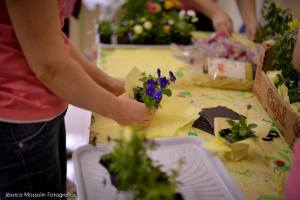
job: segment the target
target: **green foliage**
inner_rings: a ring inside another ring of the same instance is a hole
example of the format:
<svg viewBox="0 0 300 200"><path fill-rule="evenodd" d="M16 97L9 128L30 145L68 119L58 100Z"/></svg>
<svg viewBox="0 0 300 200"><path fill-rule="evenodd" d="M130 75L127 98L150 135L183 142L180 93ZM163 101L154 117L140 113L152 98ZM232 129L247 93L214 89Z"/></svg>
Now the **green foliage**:
<svg viewBox="0 0 300 200"><path fill-rule="evenodd" d="M289 89L288 93L290 101L290 103L300 102L300 88L298 87L299 88Z"/></svg>
<svg viewBox="0 0 300 200"><path fill-rule="evenodd" d="M298 86L298 74L294 67L292 63L293 50L296 42L297 32L296 30L291 30L293 31L288 31L284 32L282 36L277 39L273 48L272 60L272 64L275 69L279 71L281 70L285 81L281 81L290 89L297 88Z"/></svg>
<svg viewBox="0 0 300 200"><path fill-rule="evenodd" d="M172 29L173 34L181 37L191 37L191 32L195 29L193 25L185 21L180 21L174 25Z"/></svg>
<svg viewBox="0 0 300 200"><path fill-rule="evenodd" d="M246 120L247 119L243 116L241 116L238 122L236 122L232 120L227 120L227 123L231 126L230 131L230 132L228 135L234 142L246 139L252 137L257 137L254 133L253 129L257 127L257 125L253 123L247 125Z"/></svg>
<svg viewBox="0 0 300 200"><path fill-rule="evenodd" d="M143 134L135 131L129 140L122 137L120 139L116 139L112 152L102 157L109 165L109 171L117 174L119 185L119 189L123 191L129 191L132 195L130 200L156 200L160 199L169 200L173 199L176 192L176 176L178 175L179 169L183 162L179 160L179 168L176 170L172 170L169 175L161 170L161 165L155 162L148 156L147 152L154 149L156 145L153 141L147 140Z"/></svg>
<svg viewBox="0 0 300 200"><path fill-rule="evenodd" d="M124 19L128 20L135 19L145 16L147 12L146 11L146 6L145 8L146 2L149 0L126 0L126 1L124 5Z"/></svg>
<svg viewBox="0 0 300 200"><path fill-rule="evenodd" d="M124 17L120 23L124 21L133 21L133 24L131 26L131 31L133 43L154 44L170 43L174 33L177 39L175 42L180 42L181 37L191 37L191 33L194 29L194 23L199 19L194 15L190 15L186 12L182 15L179 16L179 12L180 6L178 8L173 1L168 3L172 4L170 8L166 8L164 0L127 0L124 5ZM141 19L145 19L152 24L152 28L148 29L148 30L143 26L143 22L141 22ZM134 26L138 25L140 30L140 26L143 27L142 31L135 31Z"/></svg>
<svg viewBox="0 0 300 200"><path fill-rule="evenodd" d="M274 0L265 0L261 12L262 16L264 17L265 23L261 30L256 39L257 42L262 42L269 39L277 38L277 37L282 35L285 31L290 29L289 26L289 21L290 23L293 19L292 15L291 10L287 9L283 9L274 2Z"/></svg>
<svg viewBox="0 0 300 200"><path fill-rule="evenodd" d="M130 27L128 25L120 23L120 25L119 23L116 27L115 33L116 32L117 37L122 37L127 36L128 32L129 34Z"/></svg>
<svg viewBox="0 0 300 200"><path fill-rule="evenodd" d="M106 21L103 21L98 23L98 27L100 35L105 35L109 36L112 35L112 30L111 23Z"/></svg>

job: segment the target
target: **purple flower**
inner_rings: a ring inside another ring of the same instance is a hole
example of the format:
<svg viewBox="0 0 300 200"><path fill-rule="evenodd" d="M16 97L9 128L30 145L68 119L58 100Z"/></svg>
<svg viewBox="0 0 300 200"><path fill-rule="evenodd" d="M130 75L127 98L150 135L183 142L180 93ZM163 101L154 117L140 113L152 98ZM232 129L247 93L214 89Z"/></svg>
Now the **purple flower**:
<svg viewBox="0 0 300 200"><path fill-rule="evenodd" d="M156 102L160 102L162 98L162 93L159 91L158 91L154 94L154 98Z"/></svg>
<svg viewBox="0 0 300 200"><path fill-rule="evenodd" d="M170 80L173 82L177 81L176 80L176 78L172 71L169 71Z"/></svg>
<svg viewBox="0 0 300 200"><path fill-rule="evenodd" d="M150 84L149 84L146 90L146 94L149 96L154 97L155 91L156 93L155 89L156 89L154 85Z"/></svg>
<svg viewBox="0 0 300 200"><path fill-rule="evenodd" d="M158 67L157 72L159 79L161 76L161 71Z"/></svg>
<svg viewBox="0 0 300 200"><path fill-rule="evenodd" d="M149 79L148 81L147 79L147 84L150 84L155 86L158 85L157 81L153 79Z"/></svg>
<svg viewBox="0 0 300 200"><path fill-rule="evenodd" d="M168 84L169 82L167 78L166 77L162 77L160 78L159 79L160 87L163 88L165 88Z"/></svg>

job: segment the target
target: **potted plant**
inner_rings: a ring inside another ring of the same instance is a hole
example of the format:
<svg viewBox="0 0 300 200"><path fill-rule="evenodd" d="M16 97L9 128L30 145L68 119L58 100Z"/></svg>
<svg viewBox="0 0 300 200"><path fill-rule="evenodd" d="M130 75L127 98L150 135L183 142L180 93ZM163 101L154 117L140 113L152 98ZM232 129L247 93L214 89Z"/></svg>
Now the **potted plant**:
<svg viewBox="0 0 300 200"><path fill-rule="evenodd" d="M150 20L145 17L140 17L142 18L138 18L135 22L135 25L133 25L132 34L132 43L137 44L151 44L153 40L153 33L154 35L153 26L153 21Z"/></svg>
<svg viewBox="0 0 300 200"><path fill-rule="evenodd" d="M143 84L140 86L136 86L138 87L133 88L133 91L134 97L137 101L145 103L149 111L150 111L154 108L159 108L163 95L169 96L169 98L172 94L172 92L170 88L168 88L171 83L176 81L176 78L172 71L169 71L169 78L166 77L161 75L161 70L157 68L157 76L147 75L146 73L142 73L140 78L139 81Z"/></svg>
<svg viewBox="0 0 300 200"><path fill-rule="evenodd" d="M130 43L129 36L129 26L124 22L121 23L116 26L115 34L116 32L117 39L117 43L120 44L128 44Z"/></svg>
<svg viewBox="0 0 300 200"><path fill-rule="evenodd" d="M191 24L185 21L180 21L175 24L174 25L171 31L172 33L172 42L179 44L187 45L191 44L192 41L191 40L192 36L191 33L194 29L194 26Z"/></svg>
<svg viewBox="0 0 300 200"><path fill-rule="evenodd" d="M145 138L144 134L135 131L126 138L123 134L120 138L115 140L112 152L101 157L99 162L108 170L112 184L119 190L125 192L131 200L141 200L145 199L152 200L162 199L167 200L178 200L183 199L182 195L176 192L176 184L177 186L176 178L184 161L179 160L179 166L177 170L175 169L168 173L161 170L161 165L154 163L152 159L148 156L148 152L156 148L156 143Z"/></svg>
<svg viewBox="0 0 300 200"><path fill-rule="evenodd" d="M248 152L249 144L245 143L245 139L246 140L250 138L256 138L255 132L252 130L258 126L255 123L247 124L246 119L247 118L243 116L242 115L238 121L224 118L216 118L215 121L215 133L217 137L231 149L231 151L225 153L225 157L229 158L231 160L236 161L240 160L244 158L248 155Z"/></svg>
<svg viewBox="0 0 300 200"><path fill-rule="evenodd" d="M154 43L157 44L163 45L168 44L172 43L171 42L171 35L170 31L171 27L169 24L165 23L166 24L162 24L156 27L155 32L155 39Z"/></svg>
<svg viewBox="0 0 300 200"><path fill-rule="evenodd" d="M142 25L141 24L137 24L133 26L132 33L132 43L135 44L144 44L145 42L145 38L144 29Z"/></svg>
<svg viewBox="0 0 300 200"><path fill-rule="evenodd" d="M185 45L191 44L192 32L193 31L195 30L194 23L196 23L198 20L197 16L196 18L196 13L192 10L186 10L188 11L182 10L177 14L179 15L175 18L175 22L171 29L172 37L172 42Z"/></svg>
<svg viewBox="0 0 300 200"><path fill-rule="evenodd" d="M111 43L111 37L113 32L112 30L111 23L106 21L101 21L103 22L99 22L98 27L100 38L100 42L103 43Z"/></svg>

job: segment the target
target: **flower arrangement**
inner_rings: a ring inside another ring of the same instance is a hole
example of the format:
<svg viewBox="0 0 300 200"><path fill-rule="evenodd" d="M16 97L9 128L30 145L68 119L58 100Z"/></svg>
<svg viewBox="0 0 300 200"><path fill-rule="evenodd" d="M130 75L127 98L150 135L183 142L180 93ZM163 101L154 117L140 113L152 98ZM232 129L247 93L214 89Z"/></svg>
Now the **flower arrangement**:
<svg viewBox="0 0 300 200"><path fill-rule="evenodd" d="M161 170L161 165L156 164L148 155L148 151L154 150L156 147L156 143L145 138L144 134L134 131L128 140L124 136L115 140L112 152L101 157L99 162L107 169L110 174L111 181L114 186L121 191L127 192L129 194L129 198L133 200L141 200L145 199L152 200L162 199L169 200L178 199L183 199L182 195L176 192L176 186L177 184L176 179L183 163L185 162L179 159L178 165L178 169L174 169L167 173ZM108 181L103 181L105 185Z"/></svg>
<svg viewBox="0 0 300 200"><path fill-rule="evenodd" d="M176 82L176 78L172 71L169 71L169 78L165 77L167 76L162 76L161 71L160 69L157 69L157 76L147 75L144 73L141 74L141 78L138 80L142 82L142 87L139 87L133 88L134 98L138 101L145 103L145 104L150 112L153 108L159 108L163 95L169 96L169 98L172 94L172 93L171 89L167 87L171 84L171 82Z"/></svg>
<svg viewBox="0 0 300 200"><path fill-rule="evenodd" d="M103 43L111 43L111 37L113 33L112 28L112 27L111 23L106 21L103 21L98 23L98 28L100 36L100 41Z"/></svg>

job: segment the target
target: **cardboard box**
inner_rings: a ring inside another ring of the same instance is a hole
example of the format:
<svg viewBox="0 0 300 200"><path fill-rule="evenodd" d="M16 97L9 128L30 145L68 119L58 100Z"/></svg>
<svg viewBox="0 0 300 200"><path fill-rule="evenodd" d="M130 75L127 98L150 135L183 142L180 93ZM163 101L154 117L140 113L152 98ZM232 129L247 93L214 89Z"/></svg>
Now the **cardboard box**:
<svg viewBox="0 0 300 200"><path fill-rule="evenodd" d="M268 56L271 50L268 45L262 45L261 50L260 48L260 53L256 75L254 83L254 92L265 109L276 124L277 128L281 131L287 142L292 146L295 141L296 141L297 137L300 137L300 117L291 107L288 103L284 102L282 98L279 96L275 87L272 83L267 76L265 72L270 70L270 64Z"/></svg>

